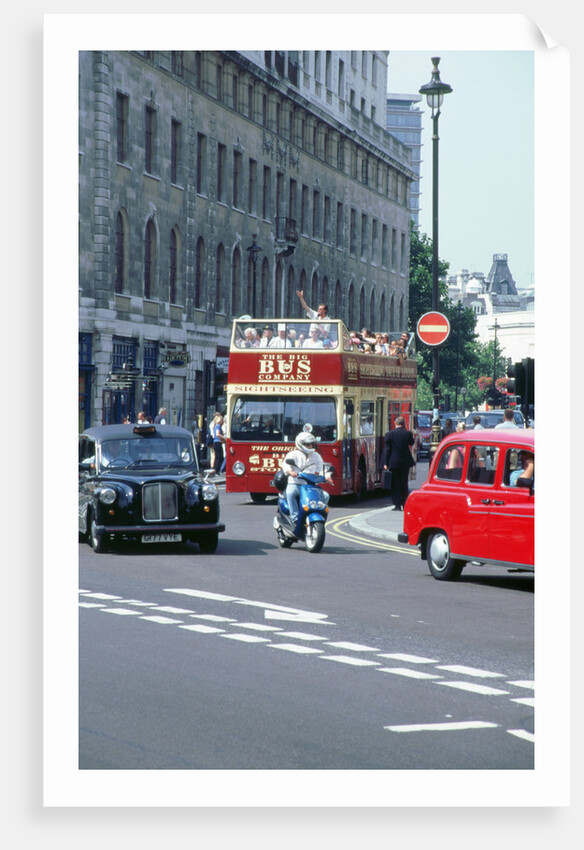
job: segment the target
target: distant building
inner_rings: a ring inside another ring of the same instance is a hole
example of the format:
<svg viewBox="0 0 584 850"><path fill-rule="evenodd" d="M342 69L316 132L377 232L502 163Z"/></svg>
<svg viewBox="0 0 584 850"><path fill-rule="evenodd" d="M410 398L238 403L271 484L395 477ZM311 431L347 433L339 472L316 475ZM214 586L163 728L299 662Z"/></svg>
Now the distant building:
<svg viewBox="0 0 584 850"><path fill-rule="evenodd" d="M494 254L491 268L487 276L480 272L469 273L465 268L456 275L448 277L448 295L454 302L461 301L465 307L473 309L477 316L477 332L481 342L486 343L494 339L496 329L497 339L506 357L510 358L515 362L527 357L535 358L534 289L518 290L509 267L507 254Z"/></svg>
<svg viewBox="0 0 584 850"><path fill-rule="evenodd" d="M303 289L309 306L327 301L331 315L341 318L352 328L405 329L408 315L410 187L415 178L411 149L385 130L388 51L105 51L79 53L79 427L122 420L143 410L152 416L164 405L173 423L191 425L194 414L208 416L224 406L231 320L245 313L261 319L279 315L300 316L301 308L295 291Z"/></svg>
<svg viewBox="0 0 584 850"><path fill-rule="evenodd" d="M417 180L412 183L410 190L410 209L415 228L419 229L419 222L421 191L420 181L422 154L422 111L416 106L422 99L421 95L388 93L386 107L386 130L410 148L412 152L411 166L417 176Z"/></svg>

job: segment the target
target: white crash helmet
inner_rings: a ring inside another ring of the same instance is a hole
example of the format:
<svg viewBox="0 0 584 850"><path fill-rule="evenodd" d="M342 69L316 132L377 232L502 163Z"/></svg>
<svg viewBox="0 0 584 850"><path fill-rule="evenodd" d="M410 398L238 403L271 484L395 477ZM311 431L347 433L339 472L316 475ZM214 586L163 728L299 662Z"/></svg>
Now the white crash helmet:
<svg viewBox="0 0 584 850"><path fill-rule="evenodd" d="M297 435L295 442L296 448L307 454L309 454L315 450L316 446L316 440L313 434L305 431L303 431Z"/></svg>

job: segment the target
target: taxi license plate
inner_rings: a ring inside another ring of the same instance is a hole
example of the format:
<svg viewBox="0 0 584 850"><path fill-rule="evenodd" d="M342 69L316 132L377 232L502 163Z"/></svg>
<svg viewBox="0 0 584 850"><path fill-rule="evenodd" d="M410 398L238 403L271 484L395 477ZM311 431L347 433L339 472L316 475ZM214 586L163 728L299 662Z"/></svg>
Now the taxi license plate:
<svg viewBox="0 0 584 850"><path fill-rule="evenodd" d="M182 535L179 533L162 533L160 534L142 534L142 543L163 543L182 542Z"/></svg>

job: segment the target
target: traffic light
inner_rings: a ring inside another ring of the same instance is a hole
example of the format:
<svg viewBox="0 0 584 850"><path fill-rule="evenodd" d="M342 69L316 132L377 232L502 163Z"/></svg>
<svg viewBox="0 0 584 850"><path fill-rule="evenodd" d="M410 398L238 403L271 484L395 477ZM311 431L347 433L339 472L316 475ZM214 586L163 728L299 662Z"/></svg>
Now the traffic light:
<svg viewBox="0 0 584 850"><path fill-rule="evenodd" d="M534 358L524 358L521 365L522 365L524 377L524 386L522 396L526 405L534 405Z"/></svg>
<svg viewBox="0 0 584 850"><path fill-rule="evenodd" d="M507 382L506 388L507 392L514 395L517 394L516 383L516 379L514 378L509 378Z"/></svg>
<svg viewBox="0 0 584 850"><path fill-rule="evenodd" d="M508 392L512 392L524 398L525 392L525 360L522 362L516 362L508 367L508 377L515 380L508 381L507 388ZM511 389L512 382L514 385L514 389Z"/></svg>

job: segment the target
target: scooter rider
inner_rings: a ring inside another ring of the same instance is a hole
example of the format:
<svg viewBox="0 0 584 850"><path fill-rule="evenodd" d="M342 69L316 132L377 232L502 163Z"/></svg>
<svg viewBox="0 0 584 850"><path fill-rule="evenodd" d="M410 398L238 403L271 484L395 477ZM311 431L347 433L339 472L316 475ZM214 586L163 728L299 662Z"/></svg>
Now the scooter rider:
<svg viewBox="0 0 584 850"><path fill-rule="evenodd" d="M322 456L316 450L316 440L313 434L307 431L303 431L297 435L295 442L295 449L288 452L283 461L281 469L289 475L285 493L290 513L290 520L294 529L298 518L300 497L300 485L297 480L299 472L303 472L324 476L327 482L332 482L332 476L330 472L325 472Z"/></svg>

